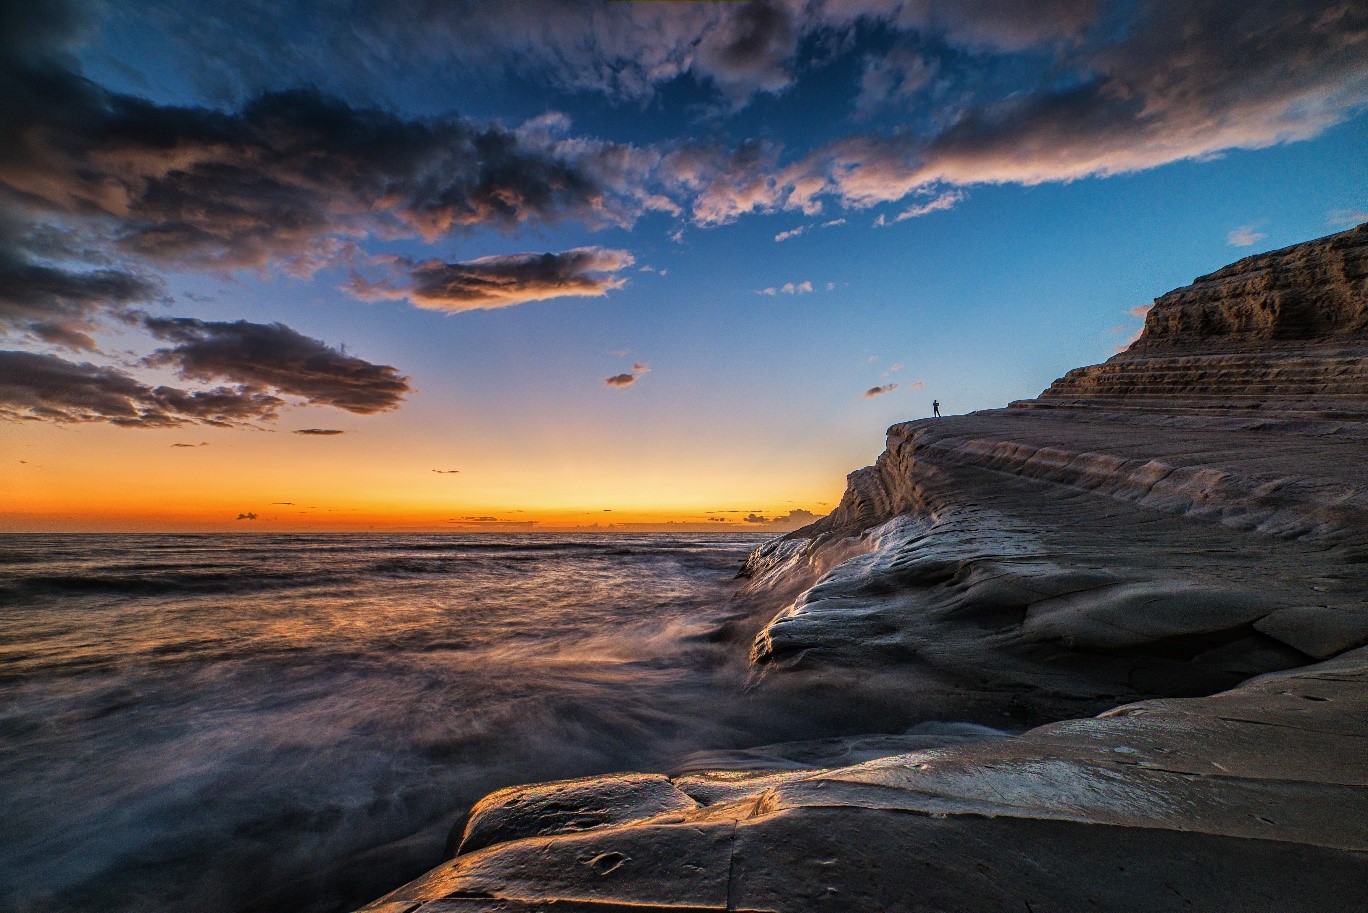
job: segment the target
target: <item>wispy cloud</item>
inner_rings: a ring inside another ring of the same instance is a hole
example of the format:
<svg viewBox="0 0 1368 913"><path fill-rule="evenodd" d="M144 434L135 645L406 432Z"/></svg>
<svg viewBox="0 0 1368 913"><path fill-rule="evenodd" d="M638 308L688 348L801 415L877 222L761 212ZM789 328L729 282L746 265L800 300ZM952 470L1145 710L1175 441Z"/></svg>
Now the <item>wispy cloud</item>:
<svg viewBox="0 0 1368 913"><path fill-rule="evenodd" d="M780 286L774 287L767 287L757 291L757 294L768 296L775 296L779 294L794 295L810 294L815 290L811 281L805 280L800 282L787 282Z"/></svg>
<svg viewBox="0 0 1368 913"><path fill-rule="evenodd" d="M1327 215L1327 223L1336 227L1353 227L1368 221L1368 210L1349 208L1343 208L1330 211Z"/></svg>
<svg viewBox="0 0 1368 913"><path fill-rule="evenodd" d="M1227 241L1231 246L1245 247L1253 245L1267 237L1266 233L1257 230L1256 226L1251 224L1238 227L1227 232Z"/></svg>
<svg viewBox="0 0 1368 913"><path fill-rule="evenodd" d="M836 218L830 220L805 224L776 234L774 238L775 242L781 242L801 235L812 229L825 229L840 226L847 223L846 218Z"/></svg>
<svg viewBox="0 0 1368 913"><path fill-rule="evenodd" d="M862 395L865 398L872 398L889 393L898 388L898 383L888 383L886 384L874 386L866 390Z"/></svg>
<svg viewBox="0 0 1368 913"><path fill-rule="evenodd" d="M317 428L306 428L293 431L293 434L309 436L335 436L344 434L346 431L339 429Z"/></svg>

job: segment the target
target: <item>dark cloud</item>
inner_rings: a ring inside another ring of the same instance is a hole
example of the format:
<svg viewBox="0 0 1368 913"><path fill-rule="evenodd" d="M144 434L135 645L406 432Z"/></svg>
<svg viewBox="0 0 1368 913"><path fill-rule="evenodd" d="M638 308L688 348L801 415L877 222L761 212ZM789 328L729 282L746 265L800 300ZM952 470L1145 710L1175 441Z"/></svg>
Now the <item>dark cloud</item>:
<svg viewBox="0 0 1368 913"><path fill-rule="evenodd" d="M294 430L294 434L310 436L336 436L346 433L340 429L310 428Z"/></svg>
<svg viewBox="0 0 1368 913"><path fill-rule="evenodd" d="M391 366L373 364L303 335L283 324L259 324L246 321L220 322L183 318L144 318L143 326L156 337L174 345L159 349L147 358L148 365L174 368L182 377L207 381L222 380L302 398L309 404L333 406L359 415L394 410L411 390L406 378Z"/></svg>
<svg viewBox="0 0 1368 913"><path fill-rule="evenodd" d="M610 387L622 388L630 386L651 370L650 365L643 361L633 362L631 371L613 375L604 379L604 384Z"/></svg>
<svg viewBox="0 0 1368 913"><path fill-rule="evenodd" d="M185 443L174 443L170 446L173 448L194 448L208 446L208 442L201 442L197 444Z"/></svg>
<svg viewBox="0 0 1368 913"><path fill-rule="evenodd" d="M305 274L327 263L366 261L358 246L367 234L436 238L474 224L507 229L570 218L593 225L628 224L644 211L686 212L697 225L719 225L751 212L800 211L812 216L828 205L857 208L913 198L902 219L955 205L954 187L983 183L1034 183L1129 172L1178 160L1311 137L1362 108L1368 89L1368 9L1345 0L1099 3L1095 0L843 0L662 4L553 0L512 4L402 0L381 7L341 0L323 16L310 3L249 0L211 10L176 0L152 0L125 14L177 51L166 55L190 68L190 84L216 69L245 103L218 107L168 106L110 91L76 75L63 55L81 28L76 18L49 2L6 6L14 26L0 74L0 190L45 215L98 222L116 249L154 261L224 268L273 264ZM279 85L364 86L368 98L385 78L411 80L414 62L427 61L432 79L458 71L514 72L564 89L642 98L681 76L718 87L735 101L757 91L777 91L819 68L818 45L851 53L861 76L849 86L858 112L880 100L907 114L887 132L847 136L788 161L777 141L681 141L645 147L567 136L568 118L552 112L513 129L453 117L410 118L320 90L261 91ZM418 264L400 282L356 283L362 293L460 310L565 294L602 294L618 279L580 277L563 287L518 282L523 267L487 261ZM77 306L78 323L24 323L64 346L85 345Z"/></svg>
<svg viewBox="0 0 1368 913"><path fill-rule="evenodd" d="M32 210L99 221L122 251L164 263L186 263L219 269L277 264L302 274L350 255L354 238L369 232L435 238L465 226L486 225L508 229L527 223L573 218L595 225L630 222L633 213L601 181L631 169L630 150L604 145L541 142L497 125L478 124L456 117L411 119L306 89L262 93L235 110L168 106L107 90L67 70L59 59L34 62L12 55L0 61L0 121L7 125L0 143L0 189Z"/></svg>
<svg viewBox="0 0 1368 913"><path fill-rule="evenodd" d="M758 90L777 91L788 86L794 80L789 64L797 49L799 33L793 12L781 3L754 0L738 6L704 35L699 45L698 64L725 90L743 99Z"/></svg>
<svg viewBox="0 0 1368 913"><path fill-rule="evenodd" d="M22 214L10 206L0 205L0 332L21 333L63 349L93 351L96 347L91 335L99 317L136 303L147 302L159 293L159 283L147 277L120 268L74 268L64 261L89 252L74 249L70 239L37 225L25 224Z"/></svg>
<svg viewBox="0 0 1368 913"><path fill-rule="evenodd" d="M614 275L632 265L635 259L626 251L587 246L558 253L500 255L454 263L432 260L417 263L396 257L383 261L400 273L399 278L371 281L355 274L345 288L362 299L406 298L423 308L450 311L497 308L533 301L572 296L602 296L610 290L621 288L627 280Z"/></svg>
<svg viewBox="0 0 1368 913"><path fill-rule="evenodd" d="M17 351L0 351L0 419L49 421L63 423L104 422L131 427L165 427L196 423L221 426L233 426L275 418L284 401L273 395L241 386L189 391L167 386L149 386L117 368L69 361L56 356Z"/></svg>
<svg viewBox="0 0 1368 913"><path fill-rule="evenodd" d="M1013 182L1027 184L1129 172L1236 148L1256 148L1313 136L1362 108L1368 87L1368 7L1336 0L1300 3L1216 1L1179 4L1153 1L1137 5L1134 22L1121 41L1089 49L1074 60L1076 79L987 101L963 111L950 126L928 140L854 138L832 146L797 169L789 180L818 173L830 178L824 190L859 205L901 198L910 192L939 185Z"/></svg>
<svg viewBox="0 0 1368 913"><path fill-rule="evenodd" d="M41 62L58 53L66 51L85 32L89 25L87 18L75 3L38 0L4 0L0 5L0 58L23 63Z"/></svg>
<svg viewBox="0 0 1368 913"><path fill-rule="evenodd" d="M875 386L868 389L862 394L863 397L870 398L885 394L890 392L897 388L898 384L894 383L888 383L881 385Z"/></svg>
<svg viewBox="0 0 1368 913"><path fill-rule="evenodd" d="M459 474L461 470L449 470L433 469L432 472L439 474Z"/></svg>
<svg viewBox="0 0 1368 913"><path fill-rule="evenodd" d="M245 513L239 513L235 520L241 521L246 520L253 521L258 519L257 513L251 512L247 512Z"/></svg>
<svg viewBox="0 0 1368 913"><path fill-rule="evenodd" d="M348 92L420 77L463 87L478 79L508 73L564 91L601 93L615 99L647 99L664 85L683 78L716 88L736 102L756 92L778 92L793 84L814 47L845 47L859 24L926 36L959 47L1014 51L1076 39L1098 17L1099 0L1043 0L1025 5L1017 0L765 0L743 3L650 3L607 0L543 0L539 2L491 3L480 0L396 0L381 6L354 0L329 3L326 15L306 0L247 0L206 9L175 0L151 0L122 15L146 18L168 42L178 45L177 59L195 62L188 75L219 95L241 94L243 87L302 79Z"/></svg>
<svg viewBox="0 0 1368 913"><path fill-rule="evenodd" d="M1368 91L1368 8L1338 0L1180 3L1149 0L1125 9L1124 26L1085 34L1076 28L1091 18L1092 4L1061 4L1045 10L1019 5L1026 18L1038 17L1046 32L1068 37L1048 67L1024 65L1010 82L998 85L991 78L1002 54L960 58L956 70L923 62L911 45L869 57L864 74L881 100L910 101L932 75L944 82L937 100L892 133L849 134L785 164L775 143L713 144L686 143L664 154L655 173L662 186L688 204L693 222L705 226L724 224L748 213L799 211L812 215L828 204L858 208L915 198L893 222L948 208L963 199L953 188L985 183L1033 184L1134 172L1173 162L1313 137L1364 107ZM1015 49L1013 32L1033 41L1026 19L1002 16L983 38L999 52ZM912 4L935 21L959 19L951 4ZM867 112L873 101L860 95L856 107ZM951 28L972 31L967 18Z"/></svg>

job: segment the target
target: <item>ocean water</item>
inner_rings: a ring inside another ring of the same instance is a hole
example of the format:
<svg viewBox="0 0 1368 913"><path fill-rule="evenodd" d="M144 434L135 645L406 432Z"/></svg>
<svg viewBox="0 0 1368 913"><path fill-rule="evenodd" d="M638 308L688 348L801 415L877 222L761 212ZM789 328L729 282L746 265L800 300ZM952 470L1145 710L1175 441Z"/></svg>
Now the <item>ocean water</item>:
<svg viewBox="0 0 1368 913"><path fill-rule="evenodd" d="M700 749L741 748L814 732L802 714L746 694L744 652L711 636L725 613L736 570L761 536L339 535L244 536L0 535L0 910L346 911L437 864L451 824L480 795L508 784L630 769L663 770Z"/></svg>
<svg viewBox="0 0 1368 913"><path fill-rule="evenodd" d="M449 830L474 800L504 785L625 770L792 765L793 752L767 745L871 730L847 708L748 685L745 645L718 641L738 567L762 535L556 535L0 536L0 911L328 911L353 909L439 863ZM982 735L950 728L903 738L809 743L802 751L844 763L897 750Z"/></svg>

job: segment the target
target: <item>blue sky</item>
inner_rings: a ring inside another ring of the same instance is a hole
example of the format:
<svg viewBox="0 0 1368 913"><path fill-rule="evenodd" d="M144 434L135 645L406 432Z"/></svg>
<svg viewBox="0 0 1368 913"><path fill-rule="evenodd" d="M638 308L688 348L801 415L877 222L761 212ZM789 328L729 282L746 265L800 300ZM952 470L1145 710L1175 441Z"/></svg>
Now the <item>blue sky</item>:
<svg viewBox="0 0 1368 913"><path fill-rule="evenodd" d="M15 141L0 151L0 358L0 418L8 419L6 484L28 493L3 522L15 528L241 528L231 516L296 488L381 525L492 528L490 524L680 523L717 527L830 508L848 471L876 456L887 424L928 415L933 397L949 413L996 407L1033 395L1069 368L1106 359L1141 328L1130 309L1239 257L1333 232L1368 218L1368 16L1350 3L1120 3L1056 0L1026 14L1007 3L882 2L393 4L382 16L362 4L242 3L216 10L159 0L128 8L44 2L13 6L3 68ZM315 516L274 516L275 529L315 524Z"/></svg>

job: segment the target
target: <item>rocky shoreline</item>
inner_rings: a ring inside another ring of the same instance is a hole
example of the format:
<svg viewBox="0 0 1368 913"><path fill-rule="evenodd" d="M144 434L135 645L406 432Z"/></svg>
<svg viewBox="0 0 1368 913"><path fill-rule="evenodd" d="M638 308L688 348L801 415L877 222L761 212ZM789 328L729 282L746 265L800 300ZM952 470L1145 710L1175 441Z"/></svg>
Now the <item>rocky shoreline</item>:
<svg viewBox="0 0 1368 913"><path fill-rule="evenodd" d="M995 411L894 425L877 464L852 473L842 503L831 515L752 554L726 636L749 645L757 690L800 676L846 690L853 705L888 699L890 681L943 717L1026 731L1008 739L970 730L918 742L915 732L832 763L621 775L500 790L472 809L448 862L364 909L371 911L670 910L1219 911L1368 910L1368 544L1368 224L1347 232L1240 261L1156 300L1139 341L1105 364L1072 371L1037 398Z"/></svg>

